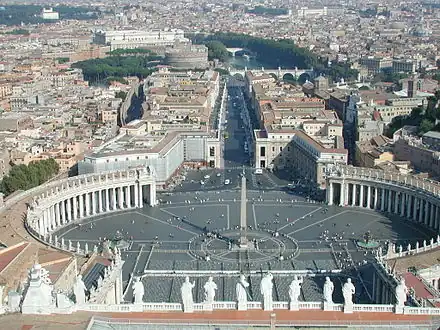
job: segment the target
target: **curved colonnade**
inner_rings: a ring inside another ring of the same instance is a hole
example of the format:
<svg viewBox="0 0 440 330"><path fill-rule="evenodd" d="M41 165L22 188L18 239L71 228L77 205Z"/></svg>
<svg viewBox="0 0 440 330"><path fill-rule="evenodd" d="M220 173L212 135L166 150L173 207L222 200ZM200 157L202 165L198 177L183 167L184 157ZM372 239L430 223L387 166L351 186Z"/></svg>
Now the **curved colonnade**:
<svg viewBox="0 0 440 330"><path fill-rule="evenodd" d="M372 300L376 303L383 304L393 303L395 287L398 281L392 271L387 268L385 260L434 249L440 246L439 226L440 214L440 184L429 180L420 179L413 176L396 174L373 169L348 166L331 166L326 169L327 179L327 190L326 200L329 205L349 206L365 208L395 214L410 221L429 228L436 232L435 238L431 238L429 243L425 240L423 244L416 243L415 248L410 245L406 247L399 246L397 250L394 243L390 242L387 253L383 256L380 251L378 257L377 271L374 275L373 282Z"/></svg>
<svg viewBox="0 0 440 330"><path fill-rule="evenodd" d="M44 241L51 243L53 233L63 227L88 217L135 208L142 208L146 202L151 206L156 205L156 186L154 172L149 167L125 171L108 172L101 174L90 174L74 177L40 186L39 194L33 198L33 202L28 206L26 226L31 234Z"/></svg>
<svg viewBox="0 0 440 330"><path fill-rule="evenodd" d="M336 204L342 206L351 206L367 208L395 214L413 221L430 228L437 232L439 231L440 209L440 184L429 180L420 179L412 176L396 174L368 168L361 168L349 166L341 166L330 169L327 173L327 203L330 205Z"/></svg>

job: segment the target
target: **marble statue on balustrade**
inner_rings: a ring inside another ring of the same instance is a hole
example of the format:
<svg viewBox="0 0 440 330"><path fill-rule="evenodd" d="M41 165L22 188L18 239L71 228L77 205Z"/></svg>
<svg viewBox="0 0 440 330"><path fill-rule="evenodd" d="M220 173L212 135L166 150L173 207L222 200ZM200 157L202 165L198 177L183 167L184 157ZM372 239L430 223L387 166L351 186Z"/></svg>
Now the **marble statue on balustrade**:
<svg viewBox="0 0 440 330"><path fill-rule="evenodd" d="M301 291L301 284L303 283L303 279L302 278L297 276L298 275L294 275L294 277L290 285L289 286L289 291L290 303L291 309L297 309L298 301L299 303L299 298Z"/></svg>
<svg viewBox="0 0 440 330"><path fill-rule="evenodd" d="M181 288L181 295L183 304L183 308L184 312L193 312L194 310L194 305L192 289L195 287L195 282L191 283L188 276L186 278L185 276L185 281L182 285Z"/></svg>
<svg viewBox="0 0 440 330"><path fill-rule="evenodd" d="M86 300L86 293L87 289L83 281L82 276L83 275L78 275L76 278L76 279L75 283L73 287L73 291L75 296L75 300L77 305L81 305L85 304Z"/></svg>
<svg viewBox="0 0 440 330"><path fill-rule="evenodd" d="M329 304L333 304L333 297L334 285L332 281L331 281L329 277L326 277L323 289L323 292L324 302Z"/></svg>
<svg viewBox="0 0 440 330"><path fill-rule="evenodd" d="M271 273L267 273L262 279L260 283L260 293L262 294L263 298L263 309L269 311L273 310L273 299L272 295L273 285L273 276Z"/></svg>
<svg viewBox="0 0 440 330"><path fill-rule="evenodd" d="M405 279L403 278L402 278L399 283L396 287L395 290L396 304L398 307L402 307L406 304L405 303L407 300L408 289L405 283Z"/></svg>
<svg viewBox="0 0 440 330"><path fill-rule="evenodd" d="M142 304L143 302L143 297L145 293L144 285L143 284L139 277L135 278L135 281L132 286L134 299L134 303L137 304Z"/></svg>
<svg viewBox="0 0 440 330"><path fill-rule="evenodd" d="M218 288L216 284L213 280L213 277L209 277L207 282L206 282L204 286L205 296L205 303L211 304L214 302L216 291Z"/></svg>
<svg viewBox="0 0 440 330"><path fill-rule="evenodd" d="M53 290L50 279L48 277L48 272L44 269L39 264L35 264L29 273L29 278L22 304L22 314L49 314L53 312L56 307L55 304L55 300L52 294Z"/></svg>
<svg viewBox="0 0 440 330"><path fill-rule="evenodd" d="M241 273L239 280L239 281L236 285L236 293L238 305L238 309L241 310L246 310L247 308L248 297L247 288L249 287L249 283L246 281L245 276Z"/></svg>
<svg viewBox="0 0 440 330"><path fill-rule="evenodd" d="M348 278L346 282L343 286L342 288L342 292L344 300L344 313L352 313L353 311L353 296L355 293L355 287L352 282L350 278Z"/></svg>

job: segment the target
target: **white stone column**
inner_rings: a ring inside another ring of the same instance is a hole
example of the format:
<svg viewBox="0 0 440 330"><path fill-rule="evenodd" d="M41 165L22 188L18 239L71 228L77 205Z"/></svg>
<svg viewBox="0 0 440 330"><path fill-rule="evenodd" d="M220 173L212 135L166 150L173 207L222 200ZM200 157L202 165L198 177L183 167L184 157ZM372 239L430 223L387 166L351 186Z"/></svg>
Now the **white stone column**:
<svg viewBox="0 0 440 330"><path fill-rule="evenodd" d="M83 218L84 216L84 194L81 194L78 196L79 200L79 218Z"/></svg>
<svg viewBox="0 0 440 330"><path fill-rule="evenodd" d="M371 208L371 201L372 189L371 185L368 185L367 192L367 208Z"/></svg>
<svg viewBox="0 0 440 330"><path fill-rule="evenodd" d="M112 209L115 210L117 209L117 203L116 188L113 188L112 191Z"/></svg>
<svg viewBox="0 0 440 330"><path fill-rule="evenodd" d="M425 201L425 205L424 210L425 208L424 215L424 224L428 226L429 224L429 202L427 201Z"/></svg>
<svg viewBox="0 0 440 330"><path fill-rule="evenodd" d="M360 207L364 207L364 201L365 197L364 194L365 190L365 186L362 184L360 184L360 200L359 205Z"/></svg>
<svg viewBox="0 0 440 330"><path fill-rule="evenodd" d="M417 211L418 201L418 197L417 199L414 195L413 200L413 220L416 221L417 221Z"/></svg>
<svg viewBox="0 0 440 330"><path fill-rule="evenodd" d="M139 183L139 207L142 208L143 208L143 187L141 183Z"/></svg>
<svg viewBox="0 0 440 330"><path fill-rule="evenodd" d="M103 205L103 201L102 190L100 190L102 189L98 190L98 195L97 193L98 199L98 205L97 203L98 208L98 212L101 213L102 213L104 209Z"/></svg>
<svg viewBox="0 0 440 330"><path fill-rule="evenodd" d="M400 210L400 216L403 217L404 217L405 213L406 198L406 194L402 193L401 193Z"/></svg>
<svg viewBox="0 0 440 330"><path fill-rule="evenodd" d="M345 190L346 188L344 183L343 181L340 185L340 197L339 206L345 206ZM151 186L153 185L150 185L150 199L152 195L151 192ZM151 201L150 204L151 206Z"/></svg>
<svg viewBox="0 0 440 330"><path fill-rule="evenodd" d="M131 185L128 185L126 188L126 204L128 208L131 208L132 207L131 194Z"/></svg>
<svg viewBox="0 0 440 330"><path fill-rule="evenodd" d="M418 220L420 223L423 222L423 199L419 199L419 209Z"/></svg>
<svg viewBox="0 0 440 330"><path fill-rule="evenodd" d="M398 214L399 210L398 211L399 205L399 192L396 191L395 194L394 212L396 214Z"/></svg>
<svg viewBox="0 0 440 330"><path fill-rule="evenodd" d="M50 227L53 231L54 230L57 228L55 212L55 205L51 205L53 206L50 206L49 211L50 209L50 216L51 220L50 223Z"/></svg>
<svg viewBox="0 0 440 330"><path fill-rule="evenodd" d="M377 187L373 187L374 191L374 209L377 210L378 208L378 189Z"/></svg>
<svg viewBox="0 0 440 330"><path fill-rule="evenodd" d="M77 199L77 196L74 196L72 200L73 200L73 220L76 220L78 217Z"/></svg>
<svg viewBox="0 0 440 330"><path fill-rule="evenodd" d="M412 207L411 209L412 203L412 196L408 194L407 196L406 194L407 199L406 204L407 202L406 217L409 219L411 219L411 213Z"/></svg>
<svg viewBox="0 0 440 330"><path fill-rule="evenodd" d="M436 204L435 206L434 223L434 229L437 230L438 230L439 226L439 208Z"/></svg>
<svg viewBox="0 0 440 330"><path fill-rule="evenodd" d="M96 191L92 191L94 192L91 192L92 210L92 214L94 215L97 214L97 201L96 199L97 195Z"/></svg>
<svg viewBox="0 0 440 330"><path fill-rule="evenodd" d="M429 226L430 228L434 228L435 212L434 213L435 209L435 205L432 203L430 203L430 209Z"/></svg>
<svg viewBox="0 0 440 330"><path fill-rule="evenodd" d="M352 206L356 206L356 189L357 185L353 183L352 186L352 197L351 195L352 199L351 204Z"/></svg>
<svg viewBox="0 0 440 330"><path fill-rule="evenodd" d="M47 209L43 211L43 235L46 236L49 226L49 213Z"/></svg>
<svg viewBox="0 0 440 330"><path fill-rule="evenodd" d="M392 190L388 189L387 192L388 190L388 204L387 209L388 213L391 213L392 211Z"/></svg>
<svg viewBox="0 0 440 330"><path fill-rule="evenodd" d="M91 215L90 198L92 193L88 192L85 195L85 216L89 216Z"/></svg>
<svg viewBox="0 0 440 330"><path fill-rule="evenodd" d="M106 199L105 206L107 213L110 209L110 205L109 188L108 188L106 189L105 190L105 197Z"/></svg>
<svg viewBox="0 0 440 330"><path fill-rule="evenodd" d="M139 188L138 183L135 183L134 188L134 199L135 207L138 208L139 206Z"/></svg>
<svg viewBox="0 0 440 330"><path fill-rule="evenodd" d="M156 204L156 185L157 184L153 183L151 184L150 185L150 206L155 206ZM342 200L342 197L341 198Z"/></svg>
<svg viewBox="0 0 440 330"><path fill-rule="evenodd" d="M55 206L55 212L56 226L57 228L61 226L60 213L60 203L56 203Z"/></svg>
<svg viewBox="0 0 440 330"><path fill-rule="evenodd" d="M66 208L65 203L66 203L64 199L60 204L61 204L61 222L63 225L67 222L66 219Z"/></svg>
<svg viewBox="0 0 440 330"><path fill-rule="evenodd" d="M71 198L68 198L67 201L67 218L68 222L72 221L72 203Z"/></svg>
<svg viewBox="0 0 440 330"><path fill-rule="evenodd" d="M38 231L40 235L44 235L44 220L42 216L40 219L39 217L38 223L39 229Z"/></svg>
<svg viewBox="0 0 440 330"><path fill-rule="evenodd" d="M120 209L124 209L124 186L120 186L122 187L117 188L118 192L118 196L119 206Z"/></svg>
<svg viewBox="0 0 440 330"><path fill-rule="evenodd" d="M385 189L383 188L381 188L381 211L385 211Z"/></svg>

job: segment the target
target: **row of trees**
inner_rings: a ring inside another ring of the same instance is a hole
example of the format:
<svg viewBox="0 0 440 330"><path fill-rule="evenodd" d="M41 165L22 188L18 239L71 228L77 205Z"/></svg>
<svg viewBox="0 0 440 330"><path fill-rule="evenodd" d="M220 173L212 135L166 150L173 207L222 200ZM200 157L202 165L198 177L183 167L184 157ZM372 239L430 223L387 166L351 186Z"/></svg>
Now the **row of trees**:
<svg viewBox="0 0 440 330"><path fill-rule="evenodd" d="M417 126L419 135L422 135L427 132L432 130L436 131L440 131L440 125L435 122L440 119L440 91L437 91L434 96L428 98L428 102L426 108L421 107L417 107L413 109L410 115L406 116L399 116L395 117L388 127L387 131L387 135L390 137L399 129L407 125L413 126Z"/></svg>
<svg viewBox="0 0 440 330"><path fill-rule="evenodd" d="M273 16L286 15L288 14L288 10L283 8L275 8L260 6L256 6L256 7L252 9L248 9L247 12L252 14L259 15L266 15Z"/></svg>
<svg viewBox="0 0 440 330"><path fill-rule="evenodd" d="M121 56L117 55L104 58L87 60L74 63L71 67L83 69L84 79L93 83L100 83L106 81L107 78L112 77L118 77L137 76L140 80L150 75L155 70L154 67L161 58L157 55L137 56Z"/></svg>
<svg viewBox="0 0 440 330"><path fill-rule="evenodd" d="M243 34L229 33L219 32L211 35L199 34L189 34L188 36L195 44L208 44L208 42L216 41L220 42L227 47L236 48L244 48L256 54L259 61L273 67L298 67L299 69L314 68L317 73L326 75L336 80L342 78L350 80L356 78L358 71L350 68L350 64L346 63L334 63L328 67L328 59L319 57L306 49L296 46L293 40L285 39L278 40L261 38Z"/></svg>
<svg viewBox="0 0 440 330"><path fill-rule="evenodd" d="M27 190L42 184L54 176L59 173L59 166L53 158L36 162L32 162L28 165L16 165L12 167L8 175L3 178L0 185L0 191L6 195L8 195L18 190Z"/></svg>
<svg viewBox="0 0 440 330"><path fill-rule="evenodd" d="M205 44L208 49L208 60L213 61L211 60L217 59L223 62L224 62L228 59L229 55L225 45L222 42L213 40L214 41L209 41Z"/></svg>
<svg viewBox="0 0 440 330"><path fill-rule="evenodd" d="M5 5L0 12L0 25L8 25L8 26L24 24L35 24L48 22L41 18L40 14L44 6L34 5ZM96 19L100 13L99 8L76 7L61 5L54 7L54 10L58 12L60 16L60 19L74 19L81 20Z"/></svg>

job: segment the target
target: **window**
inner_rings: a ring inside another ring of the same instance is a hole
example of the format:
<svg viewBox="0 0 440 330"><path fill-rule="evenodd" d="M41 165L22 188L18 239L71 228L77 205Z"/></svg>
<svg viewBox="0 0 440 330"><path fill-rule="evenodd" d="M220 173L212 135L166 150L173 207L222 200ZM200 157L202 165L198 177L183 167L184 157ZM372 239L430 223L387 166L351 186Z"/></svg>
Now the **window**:
<svg viewBox="0 0 440 330"><path fill-rule="evenodd" d="M262 146L260 148L260 156L265 157L265 152L266 154L265 149L265 148L266 147Z"/></svg>
<svg viewBox="0 0 440 330"><path fill-rule="evenodd" d="M209 154L211 157L215 156L215 148L214 147L210 147Z"/></svg>

